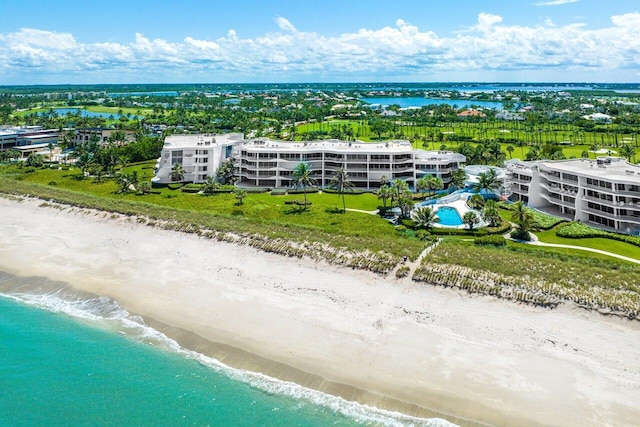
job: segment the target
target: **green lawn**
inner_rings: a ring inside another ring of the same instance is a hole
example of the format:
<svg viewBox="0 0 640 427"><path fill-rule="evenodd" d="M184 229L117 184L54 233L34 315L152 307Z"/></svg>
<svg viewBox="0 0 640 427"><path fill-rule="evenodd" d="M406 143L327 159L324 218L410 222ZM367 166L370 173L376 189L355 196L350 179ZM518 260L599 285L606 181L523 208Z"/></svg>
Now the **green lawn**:
<svg viewBox="0 0 640 427"><path fill-rule="evenodd" d="M551 229L551 230L535 233L541 242L559 244L578 246L602 250L640 260L640 247L627 243L615 240L604 238L584 238L576 239L559 237L555 233L555 228ZM598 256L594 252L591 256Z"/></svg>
<svg viewBox="0 0 640 427"><path fill-rule="evenodd" d="M14 165L0 166L0 175L8 175L25 182L45 185L44 189L68 189L108 200L123 201L156 205L188 212L202 212L282 227L299 227L350 239L363 239L376 248L389 248L395 253L408 252L412 257L421 250L424 244L413 237L411 233L399 235L392 225L375 215L349 211L341 214L342 200L341 195L330 193L315 193L306 195L312 205L306 210L294 205L284 204L288 200L303 200L303 194L274 196L267 193L248 194L242 205L237 205L233 194L224 193L208 196L164 188L159 189L159 194L117 194L118 186L113 179L104 179L98 182L94 178L82 177L79 170L73 167L68 170L38 169L28 173ZM556 236L554 229L536 233L542 242L557 243L595 248L639 259L639 247L605 238L569 239ZM366 193L359 195L345 195L347 208L371 211L379 208L380 202L374 194ZM125 167L127 174L136 171L141 180L149 180L153 175L154 160ZM548 252L570 255L577 255L597 259L612 259L606 256L575 250L556 248L544 248ZM499 213L505 220L509 220L510 212L500 208ZM542 249L528 246L528 250L537 251ZM459 241L472 237L460 236Z"/></svg>

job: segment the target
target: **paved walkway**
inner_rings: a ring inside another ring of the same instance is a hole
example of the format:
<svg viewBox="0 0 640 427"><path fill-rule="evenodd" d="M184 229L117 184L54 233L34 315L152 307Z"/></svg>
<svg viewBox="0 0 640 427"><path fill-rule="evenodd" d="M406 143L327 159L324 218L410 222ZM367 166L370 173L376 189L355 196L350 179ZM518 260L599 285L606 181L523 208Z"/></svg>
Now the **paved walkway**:
<svg viewBox="0 0 640 427"><path fill-rule="evenodd" d="M536 241L526 242L527 243L533 245L551 247L564 248L577 250L581 250L591 252L613 257L637 264L640 264L640 260L617 254L593 248L579 246L560 244L556 244L541 242L536 238Z"/></svg>
<svg viewBox="0 0 640 427"><path fill-rule="evenodd" d="M633 258L593 248L571 245L561 244L547 243L539 241L538 237L534 233L529 233L533 240L529 241L518 241L518 242L532 245L549 247L553 247L569 249L586 251L600 254L616 258L630 262L640 264L640 259ZM515 240L510 237L509 232L503 236L510 240Z"/></svg>
<svg viewBox="0 0 640 427"><path fill-rule="evenodd" d="M347 211L351 211L356 212L373 215L377 215L379 212L378 210L368 211L356 209L348 208L346 208Z"/></svg>

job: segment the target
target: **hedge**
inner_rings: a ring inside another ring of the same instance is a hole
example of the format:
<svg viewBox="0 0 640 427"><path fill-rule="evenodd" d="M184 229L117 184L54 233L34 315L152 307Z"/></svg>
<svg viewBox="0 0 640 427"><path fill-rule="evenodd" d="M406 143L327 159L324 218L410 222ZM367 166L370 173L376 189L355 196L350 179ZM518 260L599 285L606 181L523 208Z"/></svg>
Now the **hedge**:
<svg viewBox="0 0 640 427"><path fill-rule="evenodd" d="M345 191L344 194L357 195L365 194L366 192L367 191L356 189ZM341 194L343 193L336 190L337 189L329 188L326 188L322 189L323 194L324 193L335 194Z"/></svg>
<svg viewBox="0 0 640 427"><path fill-rule="evenodd" d="M276 188L272 189L270 194L273 196L286 195L287 193L287 189L285 188Z"/></svg>
<svg viewBox="0 0 640 427"><path fill-rule="evenodd" d="M167 187L172 190L176 190L181 188L182 186L182 184L180 183L171 183L170 185L169 183Z"/></svg>
<svg viewBox="0 0 640 427"><path fill-rule="evenodd" d="M284 203L287 205L292 205L305 206L305 201L303 200L286 200ZM306 201L306 205L309 206L313 203L310 201Z"/></svg>
<svg viewBox="0 0 640 427"><path fill-rule="evenodd" d="M313 186L313 187L289 189L287 191L288 194L297 194L312 193L316 193L319 191L318 187Z"/></svg>
<svg viewBox="0 0 640 427"><path fill-rule="evenodd" d="M561 237L578 239L583 238L594 238L598 237L611 239L631 244L640 247L640 237L614 233L600 230L578 222L572 222L559 226L556 230L556 236Z"/></svg>

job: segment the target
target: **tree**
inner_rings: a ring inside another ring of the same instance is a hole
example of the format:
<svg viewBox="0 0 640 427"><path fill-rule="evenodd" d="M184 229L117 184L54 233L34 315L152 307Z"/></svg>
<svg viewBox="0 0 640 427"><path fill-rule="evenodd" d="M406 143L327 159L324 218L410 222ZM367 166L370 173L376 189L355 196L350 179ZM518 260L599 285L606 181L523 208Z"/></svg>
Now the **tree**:
<svg viewBox="0 0 640 427"><path fill-rule="evenodd" d="M392 183L392 189L391 198L392 202L399 206L399 201L401 194L410 191L407 183L401 179L394 179Z"/></svg>
<svg viewBox="0 0 640 427"><path fill-rule="evenodd" d="M343 167L338 168L335 173L335 174L330 183L330 188L332 188L339 192L342 196L343 206L343 213L346 212L345 193L353 188L353 184L349 181L347 173Z"/></svg>
<svg viewBox="0 0 640 427"><path fill-rule="evenodd" d="M464 188L463 187L466 180L466 172L462 169L456 169L451 172L451 175L450 182L449 186L458 189Z"/></svg>
<svg viewBox="0 0 640 427"><path fill-rule="evenodd" d="M468 199L467 203L471 208L476 209L481 209L485 206L485 201L483 197L479 194L474 194Z"/></svg>
<svg viewBox="0 0 640 427"><path fill-rule="evenodd" d="M415 204L413 198L411 191L407 189L402 191L399 195L398 200L398 205L401 211L401 216L404 218L409 218L411 211Z"/></svg>
<svg viewBox="0 0 640 427"><path fill-rule="evenodd" d="M421 193L425 192L429 187L429 182L431 175L426 175L416 180L416 190Z"/></svg>
<svg viewBox="0 0 640 427"><path fill-rule="evenodd" d="M378 137L378 139L380 139L382 135L390 131L391 129L390 123L388 121L380 119L374 119L376 120L372 120L369 124L371 132L375 133Z"/></svg>
<svg viewBox="0 0 640 427"><path fill-rule="evenodd" d="M635 148L630 145L625 145L620 148L620 154L624 157L630 162L632 161L632 158L635 154Z"/></svg>
<svg viewBox="0 0 640 427"><path fill-rule="evenodd" d="M387 185L384 185L380 187L381 188L377 191L377 195L378 199L382 200L383 204L383 212L386 212L387 208L387 201L393 198L393 192L392 188Z"/></svg>
<svg viewBox="0 0 640 427"><path fill-rule="evenodd" d="M512 158L512 154L514 150L514 149L513 145L507 145L506 147L506 151L507 150L509 154L509 158L511 159Z"/></svg>
<svg viewBox="0 0 640 427"><path fill-rule="evenodd" d="M435 222L439 222L439 218L431 208L427 206L422 206L415 209L411 212L411 218L416 224L419 227L430 229Z"/></svg>
<svg viewBox="0 0 640 427"><path fill-rule="evenodd" d="M54 144L51 142L50 141L47 145L47 147L49 151L49 161L52 162L53 160L53 152Z"/></svg>
<svg viewBox="0 0 640 427"><path fill-rule="evenodd" d="M380 179L380 187L387 185L387 187L390 183L390 181L387 175L382 175Z"/></svg>
<svg viewBox="0 0 640 427"><path fill-rule="evenodd" d="M230 157L216 170L216 177L219 182L223 184L227 184L231 185L235 183L237 179L235 175L234 166L235 162L235 158Z"/></svg>
<svg viewBox="0 0 640 427"><path fill-rule="evenodd" d="M237 201L236 204L241 205L243 204L243 201L246 196L247 196L247 192L245 189L237 188L233 191L235 197Z"/></svg>
<svg viewBox="0 0 640 427"><path fill-rule="evenodd" d="M512 233L512 237L522 240L530 240L529 232L532 228L534 219L532 214L522 201L519 201L514 204L511 216L511 220L516 224L517 230Z"/></svg>
<svg viewBox="0 0 640 427"><path fill-rule="evenodd" d="M479 193L483 192L492 194L500 185L500 183L497 177L497 174L494 169L490 168L486 173L480 173L478 176L478 182L474 184L473 189Z"/></svg>
<svg viewBox="0 0 640 427"><path fill-rule="evenodd" d="M215 179L213 176L208 176L205 182L202 187L202 193L208 195L212 195L215 191L220 185Z"/></svg>
<svg viewBox="0 0 640 427"><path fill-rule="evenodd" d="M483 219L489 223L491 227L495 227L501 224L501 219L496 202L493 200L488 200L485 204L482 214Z"/></svg>
<svg viewBox="0 0 640 427"><path fill-rule="evenodd" d="M304 199L304 209L307 210L307 195L306 188L315 184L315 180L311 176L311 168L308 162L301 162L294 168L293 173L293 179L297 187L302 187L303 191Z"/></svg>
<svg viewBox="0 0 640 427"><path fill-rule="evenodd" d="M476 213L472 211L467 211L463 216L462 220L468 227L470 231L472 231L475 225L479 224L480 220L480 219Z"/></svg>
<svg viewBox="0 0 640 427"><path fill-rule="evenodd" d="M181 181L184 179L185 171L181 163L174 163L172 167L170 175L172 181Z"/></svg>
<svg viewBox="0 0 640 427"><path fill-rule="evenodd" d="M33 153L31 153L28 157L26 161L26 165L32 167L41 167L43 164L43 160L41 156L37 154Z"/></svg>
<svg viewBox="0 0 640 427"><path fill-rule="evenodd" d="M428 187L428 188L434 195L437 190L443 189L444 185L442 180L440 177L436 176L430 176L429 180L427 181Z"/></svg>

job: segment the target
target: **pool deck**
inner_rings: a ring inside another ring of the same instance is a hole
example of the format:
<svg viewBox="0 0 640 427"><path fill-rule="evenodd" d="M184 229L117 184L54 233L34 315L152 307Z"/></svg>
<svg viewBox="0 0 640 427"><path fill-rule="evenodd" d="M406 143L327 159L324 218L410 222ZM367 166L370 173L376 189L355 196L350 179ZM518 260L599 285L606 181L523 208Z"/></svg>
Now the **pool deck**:
<svg viewBox="0 0 640 427"><path fill-rule="evenodd" d="M431 207L436 210L441 207L451 207L456 209L460 217L463 218L464 214L468 211L474 211L481 218L481 214L480 212L471 209L467 206L466 202L467 196L454 201L441 204L437 203ZM454 226L442 225L436 222L433 227L445 228L468 229L468 225L464 224L458 226ZM481 227L485 225L484 221L481 219L481 222L474 227L475 228Z"/></svg>

